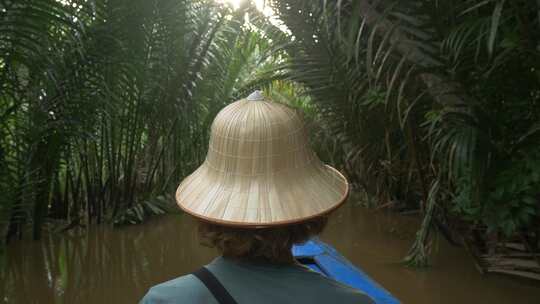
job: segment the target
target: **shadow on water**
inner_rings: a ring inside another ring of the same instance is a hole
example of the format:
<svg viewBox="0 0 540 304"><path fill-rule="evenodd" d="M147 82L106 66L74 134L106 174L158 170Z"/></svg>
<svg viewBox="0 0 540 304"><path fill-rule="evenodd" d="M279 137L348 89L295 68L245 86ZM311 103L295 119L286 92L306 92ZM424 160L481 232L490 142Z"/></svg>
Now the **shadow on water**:
<svg viewBox="0 0 540 304"><path fill-rule="evenodd" d="M198 244L194 221L186 215L169 215L151 220L142 225L115 229L105 226L95 227L78 234L47 235L41 242L23 241L9 245L7 267L0 274L0 303L136 303L152 285L192 271L211 260L215 256L215 252ZM540 303L540 284L501 276L481 276L463 249L451 247L442 238L435 243L436 250L432 267L426 270L417 270L404 267L398 263L409 248L417 226L416 219L387 214L378 213L348 204L335 214L323 237L354 263L363 269L405 303Z"/></svg>

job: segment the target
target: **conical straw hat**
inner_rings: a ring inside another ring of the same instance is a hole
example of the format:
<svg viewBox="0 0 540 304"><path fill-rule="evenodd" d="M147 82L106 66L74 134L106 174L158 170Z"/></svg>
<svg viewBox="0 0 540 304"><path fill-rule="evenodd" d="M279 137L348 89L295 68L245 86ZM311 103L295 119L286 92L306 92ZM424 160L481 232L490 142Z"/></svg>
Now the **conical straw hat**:
<svg viewBox="0 0 540 304"><path fill-rule="evenodd" d="M182 181L176 192L177 203L186 212L201 219L224 225L251 227L263 227L295 223L304 221L332 211L344 202L348 192L348 184L346 178L335 169L322 163L309 146L304 123L295 110L283 104L272 102L264 98L260 92L256 91L247 98L231 103L219 112L212 124L208 151L205 162L193 173Z"/></svg>

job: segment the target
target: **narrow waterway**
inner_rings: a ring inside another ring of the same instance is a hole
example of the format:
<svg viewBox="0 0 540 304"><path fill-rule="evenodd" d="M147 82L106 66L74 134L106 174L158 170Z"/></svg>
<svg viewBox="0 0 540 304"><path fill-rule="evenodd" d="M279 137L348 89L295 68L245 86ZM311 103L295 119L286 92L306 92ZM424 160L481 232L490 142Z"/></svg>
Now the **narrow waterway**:
<svg viewBox="0 0 540 304"><path fill-rule="evenodd" d="M194 221L186 215L168 215L153 219L141 225L116 229L107 226L93 227L84 231L65 234L50 234L41 242L27 241L15 242L9 246L7 265L0 274L0 303L136 303L150 286L194 270L214 257L215 252L198 244ZM509 277L496 275L483 276L477 272L471 260L464 250L450 246L441 238L434 243L435 252L432 267L424 270L406 268L399 264L400 259L406 254L417 227L417 222L414 218L382 213L347 204L334 215L323 237L349 259L405 303L488 303L492 304L515 303L540 303L540 284L532 281L517 280Z"/></svg>

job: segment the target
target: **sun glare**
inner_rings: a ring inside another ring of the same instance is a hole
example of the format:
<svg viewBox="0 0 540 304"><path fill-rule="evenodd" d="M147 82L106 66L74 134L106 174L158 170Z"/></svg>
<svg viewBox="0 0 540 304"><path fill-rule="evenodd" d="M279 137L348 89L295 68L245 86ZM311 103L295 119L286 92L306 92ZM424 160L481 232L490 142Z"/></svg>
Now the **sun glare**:
<svg viewBox="0 0 540 304"><path fill-rule="evenodd" d="M227 3L231 5L234 9L238 9L240 5L243 1L244 0L215 0L216 2L221 3Z"/></svg>
<svg viewBox="0 0 540 304"><path fill-rule="evenodd" d="M280 29L282 31L286 33L290 33L289 29L279 20L272 9L268 4L268 0L252 0L252 2L255 6L263 15L267 17L269 22ZM231 5L233 9L237 9L245 2L250 0L214 0L218 3Z"/></svg>
<svg viewBox="0 0 540 304"><path fill-rule="evenodd" d="M253 0L253 2L258 10L262 12L264 15L268 17L273 15L273 12L269 5L266 4L267 0ZM226 4L230 4L234 9L238 9L242 3L249 1L250 0L215 0L216 2Z"/></svg>

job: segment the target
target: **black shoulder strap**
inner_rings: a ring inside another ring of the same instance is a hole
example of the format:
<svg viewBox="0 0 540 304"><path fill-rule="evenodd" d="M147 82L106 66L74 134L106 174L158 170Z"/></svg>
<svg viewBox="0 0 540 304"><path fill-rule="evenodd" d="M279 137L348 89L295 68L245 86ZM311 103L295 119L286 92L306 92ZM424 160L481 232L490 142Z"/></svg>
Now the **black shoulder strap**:
<svg viewBox="0 0 540 304"><path fill-rule="evenodd" d="M219 304L238 304L230 294L219 281L206 267L202 267L191 274L196 276L208 289L213 295Z"/></svg>

